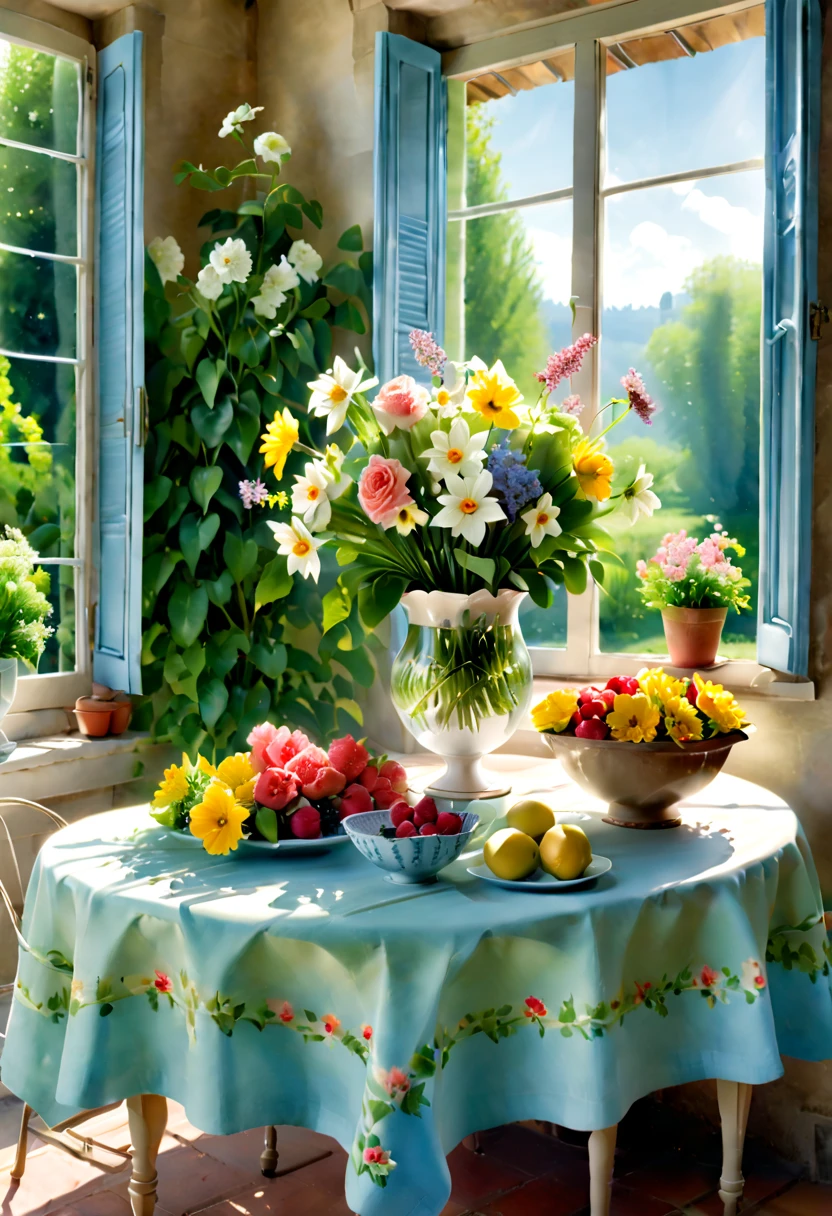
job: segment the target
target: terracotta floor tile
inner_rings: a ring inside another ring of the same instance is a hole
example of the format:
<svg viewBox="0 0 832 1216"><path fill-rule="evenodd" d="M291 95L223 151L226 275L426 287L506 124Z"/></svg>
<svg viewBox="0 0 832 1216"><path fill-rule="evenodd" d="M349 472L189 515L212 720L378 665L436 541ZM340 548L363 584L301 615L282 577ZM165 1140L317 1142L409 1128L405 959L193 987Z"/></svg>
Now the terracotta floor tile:
<svg viewBox="0 0 832 1216"><path fill-rule="evenodd" d="M829 1216L832 1211L832 1186L828 1185L800 1182L780 1195L762 1204L759 1210L764 1216Z"/></svg>
<svg viewBox="0 0 832 1216"><path fill-rule="evenodd" d="M263 1129L259 1128L232 1136L214 1136L202 1134L189 1141L196 1150L252 1175L260 1172L260 1158L264 1137ZM306 1166L311 1162L320 1160L336 1151L342 1151L334 1140L306 1129L284 1126L277 1128L277 1145L279 1156L278 1170L281 1174Z"/></svg>
<svg viewBox="0 0 832 1216"><path fill-rule="evenodd" d="M72 1216L131 1216L131 1208L127 1199L113 1190L105 1189L94 1194L78 1200L72 1197L68 1209ZM157 1204L156 1212L157 1216L161 1216L160 1205Z"/></svg>
<svg viewBox="0 0 832 1216"><path fill-rule="evenodd" d="M624 1187L640 1194L667 1201L676 1207L682 1207L706 1196L718 1186L718 1177L679 1156L665 1159L630 1173L619 1175L619 1180Z"/></svg>
<svg viewBox="0 0 832 1216"><path fill-rule="evenodd" d="M561 1177L566 1173L582 1171L585 1175L588 1169L586 1150L580 1147L564 1143L554 1137L516 1125L510 1125L503 1128L495 1129L481 1134L480 1145L483 1153L491 1159L499 1161L534 1177L555 1173Z"/></svg>
<svg viewBox="0 0 832 1216"><path fill-rule="evenodd" d="M0 1206L4 1216L41 1216L51 1208L68 1203L71 1195L80 1188L85 1193L99 1188L103 1175L100 1171L57 1150L36 1151L28 1160L23 1178L18 1185L12 1182L7 1171L0 1176Z"/></svg>
<svg viewBox="0 0 832 1216"><path fill-rule="evenodd" d="M192 1147L182 1145L166 1136L157 1164L159 1176L158 1194L159 1202L175 1216L183 1216L238 1193L252 1183L259 1171L255 1162L252 1169L244 1172L197 1151Z"/></svg>
<svg viewBox="0 0 832 1216"><path fill-rule="evenodd" d="M572 1216L588 1204L588 1179L584 1187L566 1183L550 1176L533 1180L505 1195L494 1199L486 1206L482 1207L483 1216L543 1216Z"/></svg>
<svg viewBox="0 0 832 1216"><path fill-rule="evenodd" d="M618 1183L614 1183L612 1189L612 1197L610 1211L610 1216L667 1216L672 1213L676 1213L680 1210L672 1203L665 1200L655 1198Z"/></svg>
<svg viewBox="0 0 832 1216"><path fill-rule="evenodd" d="M489 1198L515 1187L529 1179L529 1175L487 1155L472 1152L460 1144L448 1157L448 1165L451 1173L452 1185L451 1198L457 1202L473 1207L485 1204Z"/></svg>
<svg viewBox="0 0 832 1216"><path fill-rule="evenodd" d="M753 1203L759 1203L776 1195L794 1183L799 1172L798 1168L784 1163L774 1163L767 1165L762 1165L754 1169L746 1167L745 1175L744 1199L747 1206ZM832 1216L832 1206L830 1206L830 1216Z"/></svg>

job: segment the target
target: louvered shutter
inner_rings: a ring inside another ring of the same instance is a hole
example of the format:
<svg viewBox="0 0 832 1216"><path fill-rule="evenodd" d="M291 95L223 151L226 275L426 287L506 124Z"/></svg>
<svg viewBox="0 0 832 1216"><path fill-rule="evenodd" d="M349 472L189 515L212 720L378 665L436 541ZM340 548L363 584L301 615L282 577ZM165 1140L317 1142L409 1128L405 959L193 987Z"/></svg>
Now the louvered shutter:
<svg viewBox="0 0 832 1216"><path fill-rule="evenodd" d="M98 434L96 548L99 587L94 648L94 679L113 687L140 693L142 524L143 484L142 419L144 367L143 338L143 156L142 33L125 35L98 53L95 278L95 342L98 376Z"/></svg>
<svg viewBox="0 0 832 1216"><path fill-rule="evenodd" d="M820 116L821 15L819 0L769 0L766 6L767 80L766 214L763 328L764 332L758 662L778 670L804 676L808 670L816 344L810 337L810 304L817 299L817 156Z"/></svg>
<svg viewBox="0 0 832 1216"><path fill-rule="evenodd" d="M444 307L446 192L445 140L446 136L446 91L441 72L441 56L435 51L402 36L381 32L376 38L374 292L374 353L376 373L382 383L404 372L427 384L430 374L416 363L409 344L409 332L415 328L429 330L442 342Z"/></svg>

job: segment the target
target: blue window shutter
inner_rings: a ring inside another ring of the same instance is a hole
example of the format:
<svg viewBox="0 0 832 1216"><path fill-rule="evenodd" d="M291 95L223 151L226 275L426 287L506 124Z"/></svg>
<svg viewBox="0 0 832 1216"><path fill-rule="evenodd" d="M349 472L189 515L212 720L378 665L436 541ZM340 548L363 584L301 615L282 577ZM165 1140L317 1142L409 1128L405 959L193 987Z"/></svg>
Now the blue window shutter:
<svg viewBox="0 0 832 1216"><path fill-rule="evenodd" d="M404 37L380 31L376 37L375 122L374 328L374 367L381 382L406 373L427 384L431 375L415 362L409 343L409 333L414 328L430 330L441 344L444 325L446 191L446 90L439 53Z"/></svg>
<svg viewBox="0 0 832 1216"><path fill-rule="evenodd" d="M144 279L142 33L124 35L99 53L96 158L95 290L95 341L98 376L98 451L97 456L96 555L99 587L94 644L94 679L112 687L140 693L143 466L143 283Z"/></svg>
<svg viewBox="0 0 832 1216"><path fill-rule="evenodd" d="M808 674L816 343L810 339L809 306L817 297L817 154L820 119L821 14L819 0L768 0L766 7L767 70L766 222L763 318L763 396L761 462L761 509L758 656L760 664L797 675Z"/></svg>

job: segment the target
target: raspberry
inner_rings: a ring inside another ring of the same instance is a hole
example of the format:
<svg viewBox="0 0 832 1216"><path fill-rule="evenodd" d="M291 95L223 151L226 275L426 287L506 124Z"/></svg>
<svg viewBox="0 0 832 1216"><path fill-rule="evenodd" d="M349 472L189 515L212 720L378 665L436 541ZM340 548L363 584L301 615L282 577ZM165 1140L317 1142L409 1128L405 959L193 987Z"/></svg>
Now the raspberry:
<svg viewBox="0 0 832 1216"><path fill-rule="evenodd" d="M398 826L396 832L396 838L405 838L414 836L417 834L417 830L413 823L409 820L403 820Z"/></svg>
<svg viewBox="0 0 832 1216"><path fill-rule="evenodd" d="M398 800L390 809L391 822L394 827L398 828L403 822L412 821L414 816L412 807L402 800Z"/></svg>
<svg viewBox="0 0 832 1216"><path fill-rule="evenodd" d="M458 835L462 828L462 818L457 814L450 812L441 812L437 818L435 826L438 833L442 835Z"/></svg>

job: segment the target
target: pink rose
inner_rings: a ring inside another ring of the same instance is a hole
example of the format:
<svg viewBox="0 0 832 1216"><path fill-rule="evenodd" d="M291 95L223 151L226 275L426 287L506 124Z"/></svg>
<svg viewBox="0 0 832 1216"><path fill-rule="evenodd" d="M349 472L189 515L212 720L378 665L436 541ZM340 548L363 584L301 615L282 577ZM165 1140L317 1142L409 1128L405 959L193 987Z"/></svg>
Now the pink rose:
<svg viewBox="0 0 832 1216"><path fill-rule="evenodd" d="M316 839L321 836L320 821L320 814L313 806L303 805L292 814L289 820L290 829L294 837L300 839Z"/></svg>
<svg viewBox="0 0 832 1216"><path fill-rule="evenodd" d="M385 528L392 527L401 508L412 504L413 500L406 487L410 474L398 460L373 454L359 479L358 496L360 504L371 521Z"/></svg>
<svg viewBox="0 0 832 1216"><path fill-rule="evenodd" d="M310 741L307 736L298 730L292 732L285 726L281 726L267 745L265 749L265 754L270 766L281 768L285 766L290 759L309 746Z"/></svg>
<svg viewBox="0 0 832 1216"><path fill-rule="evenodd" d="M256 772L261 772L269 766L269 762L265 755L265 750L278 734L277 728L271 722L265 722L253 728L246 741L251 746L251 764Z"/></svg>
<svg viewBox="0 0 832 1216"><path fill-rule="evenodd" d="M255 801L276 811L282 810L299 795L299 781L296 775L278 767L269 767L260 773L254 788L254 797Z"/></svg>
<svg viewBox="0 0 832 1216"><path fill-rule="evenodd" d="M332 796L341 792L346 784L346 779L342 773L331 766L327 752L314 745L309 745L287 762L286 771L295 774L301 785L301 790L305 797L317 800Z"/></svg>
<svg viewBox="0 0 832 1216"><path fill-rule="evenodd" d="M342 738L334 740L330 746L328 752L329 760L332 766L343 774L348 782L354 782L359 776L367 765L369 758L369 754L363 744L356 742L350 733Z"/></svg>
<svg viewBox="0 0 832 1216"><path fill-rule="evenodd" d="M395 428L409 430L425 416L430 402L430 395L427 389L420 385L410 376L403 375L393 379L382 386L373 403L372 407L380 426L386 435L390 435Z"/></svg>
<svg viewBox="0 0 832 1216"><path fill-rule="evenodd" d="M342 821L349 815L368 812L374 810L374 802L371 794L363 785L356 783L347 786L340 803L339 816Z"/></svg>
<svg viewBox="0 0 832 1216"><path fill-rule="evenodd" d="M302 786L302 791L305 796L315 801L335 796L343 790L346 783L344 775L334 768L328 765L319 769L313 781L307 783Z"/></svg>

